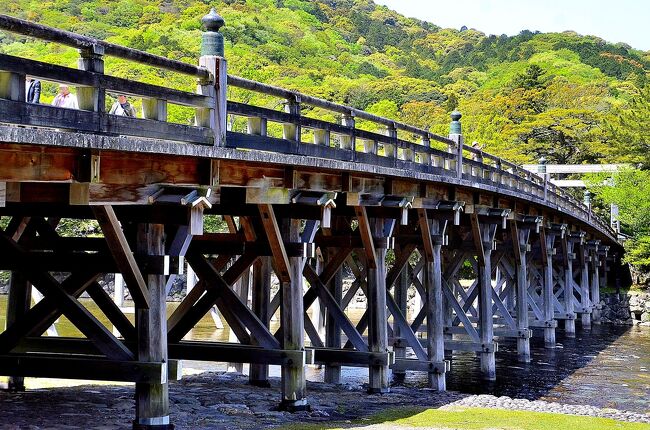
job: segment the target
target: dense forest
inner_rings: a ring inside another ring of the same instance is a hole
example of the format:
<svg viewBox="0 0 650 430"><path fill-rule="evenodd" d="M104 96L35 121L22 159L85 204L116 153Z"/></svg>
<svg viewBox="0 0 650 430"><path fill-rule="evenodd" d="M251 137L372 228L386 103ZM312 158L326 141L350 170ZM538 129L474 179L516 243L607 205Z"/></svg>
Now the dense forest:
<svg viewBox="0 0 650 430"><path fill-rule="evenodd" d="M573 32L547 33L524 31L515 36L488 35L473 29L445 29L427 22L405 17L369 0L52 0L5 0L0 3L0 12L196 64L200 46L200 19L213 5L227 22L223 30L230 73L294 89L408 122L445 135L448 129L450 110L461 110L466 141L479 141L488 151L517 162L534 162L543 156L551 163L629 162L642 169L648 165L650 118L650 54L622 43L613 44L594 36L583 36ZM71 66L76 66L77 53L71 49L0 32L0 52ZM183 76L107 58L107 73L193 91L195 83ZM278 109L277 101L232 89L229 97ZM169 112L173 120L184 122L191 113L180 110ZM611 192L606 196L593 184L603 203L614 202ZM45 101L54 96L55 86L45 86ZM627 223L630 234L637 234L639 228ZM641 230L650 231L650 221Z"/></svg>

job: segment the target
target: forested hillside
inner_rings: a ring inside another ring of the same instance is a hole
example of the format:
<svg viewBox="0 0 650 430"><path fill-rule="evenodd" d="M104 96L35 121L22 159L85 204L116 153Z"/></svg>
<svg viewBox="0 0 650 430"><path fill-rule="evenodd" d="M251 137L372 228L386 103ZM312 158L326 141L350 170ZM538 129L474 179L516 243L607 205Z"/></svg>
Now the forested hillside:
<svg viewBox="0 0 650 430"><path fill-rule="evenodd" d="M576 33L536 33L524 31L515 37L488 35L472 29L443 29L434 24L407 18L367 0L50 0L3 0L0 5L1 12L192 63L198 61L200 42L200 19L213 5L225 19L226 55L231 73L333 100L447 134L450 111L457 107L462 113L466 141L478 140L486 150L516 162L534 162L543 155L550 163L631 162L648 166L650 134L650 53ZM74 50L0 32L0 52L76 67L77 54ZM108 58L107 73L193 91L195 84L192 79ZM231 89L229 98L281 109L277 101ZM192 111L170 110L170 119L179 122L191 121ZM44 101L52 100L56 87L46 85Z"/></svg>
<svg viewBox="0 0 650 430"><path fill-rule="evenodd" d="M573 33L543 34L524 31L515 37L487 35L475 30L442 29L430 23L409 19L367 0L234 0L220 1L172 0L56 0L52 1L6 0L0 3L0 12L92 36L183 61L196 62L199 55L200 19L212 5L225 17L226 54L231 72L245 77L292 88L446 133L449 111L456 107L464 114L463 121L468 140L479 140L486 149L518 162L533 161L543 155L551 162L591 162L638 158L626 151L626 142L618 141L619 122L612 120L631 103L645 84L650 66L650 53ZM29 43L22 37L0 33L0 51L75 66L76 52L46 43ZM108 64L109 73L160 84L170 80L169 74L112 60ZM194 83L177 76L172 80L177 87L191 89ZM232 98L245 97L251 102L254 95L232 94Z"/></svg>

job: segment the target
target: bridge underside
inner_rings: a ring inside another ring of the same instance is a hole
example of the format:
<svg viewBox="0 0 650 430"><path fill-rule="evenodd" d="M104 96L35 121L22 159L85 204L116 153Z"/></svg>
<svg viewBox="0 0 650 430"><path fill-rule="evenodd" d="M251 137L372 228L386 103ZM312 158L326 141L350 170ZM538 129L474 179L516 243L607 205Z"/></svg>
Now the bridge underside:
<svg viewBox="0 0 650 430"><path fill-rule="evenodd" d="M408 371L427 372L431 388L445 390L445 373L451 370L444 351L473 351L479 354L485 379L496 379L497 338L515 338L519 360L530 361L530 336L543 336L547 347L553 348L559 320L569 336L575 333L575 320L580 317L583 329L598 321L599 289L604 284L609 262L605 246L589 225L511 189L391 167L382 167L302 157L130 138L15 127L0 127L0 215L8 222L0 234L0 269L12 272L6 331L0 333L0 367L14 389L22 389L24 376L130 381L136 383L136 428L170 427L167 385L178 373L180 359L251 364L250 380L252 384L268 385L268 365L282 366L281 408L298 411L309 407L305 383L305 365L324 364L326 382L340 382L342 366L368 367L370 392L388 392L390 373L398 377ZM186 341L187 333L216 306L237 339L227 343ZM96 281L105 273L121 273L135 304L135 325ZM200 279L172 315L166 315L166 294L187 265ZM96 220L97 234L62 237L56 227L65 219ZM86 338L45 337L44 332L64 314ZM352 321L346 311L357 294L365 295L366 309L359 321ZM78 299L86 292L113 326L105 327ZM218 233L203 228L209 215L220 215L229 229ZM45 298L30 308L32 284ZM307 310L314 305L322 309L322 320L313 320ZM279 329L270 330L271 318L279 312ZM343 289L345 276L355 278L348 289ZM409 296L416 303L408 312Z"/></svg>

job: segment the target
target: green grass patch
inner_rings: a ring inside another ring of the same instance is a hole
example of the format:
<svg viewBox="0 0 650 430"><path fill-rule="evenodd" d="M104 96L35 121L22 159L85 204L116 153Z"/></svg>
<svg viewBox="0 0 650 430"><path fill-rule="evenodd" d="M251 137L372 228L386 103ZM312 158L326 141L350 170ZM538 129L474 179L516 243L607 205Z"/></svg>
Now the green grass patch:
<svg viewBox="0 0 650 430"><path fill-rule="evenodd" d="M444 430L558 430L566 429L571 430L650 430L649 424L623 422L610 419L567 415L561 414L481 408L459 408L435 409L408 408L392 409L351 423L311 424L313 425L297 424L290 425L282 429L361 429L369 425L383 424L387 429L414 428L426 428Z"/></svg>

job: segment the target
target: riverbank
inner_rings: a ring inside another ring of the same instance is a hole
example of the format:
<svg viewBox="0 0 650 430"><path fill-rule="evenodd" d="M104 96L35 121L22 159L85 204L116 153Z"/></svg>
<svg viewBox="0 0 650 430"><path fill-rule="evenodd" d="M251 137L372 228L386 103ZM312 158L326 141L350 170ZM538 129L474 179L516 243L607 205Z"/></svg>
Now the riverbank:
<svg viewBox="0 0 650 430"><path fill-rule="evenodd" d="M383 395L366 395L364 384L345 384L339 385L308 382L309 399L313 411L292 414L275 410L279 388L279 378L271 378L271 388L253 387L247 384L247 377L239 373L206 372L197 375L187 376L181 381L170 384L171 415L177 429L241 429L304 428L306 424L314 424L316 428L350 427L362 423L370 424L380 416L391 417L391 411L401 411L401 418L418 414L428 409L452 412L467 408L479 408L506 411L550 412L555 414L612 419L618 422L643 423L648 426L629 427L636 429L650 429L650 415L584 405L567 405L556 402L534 401L487 395L469 395L452 391L440 393L431 390L400 386L392 388L391 393ZM134 415L133 387L128 385L87 385L76 387L39 389L23 393L0 393L3 416L2 429L91 429L112 430L123 429Z"/></svg>

